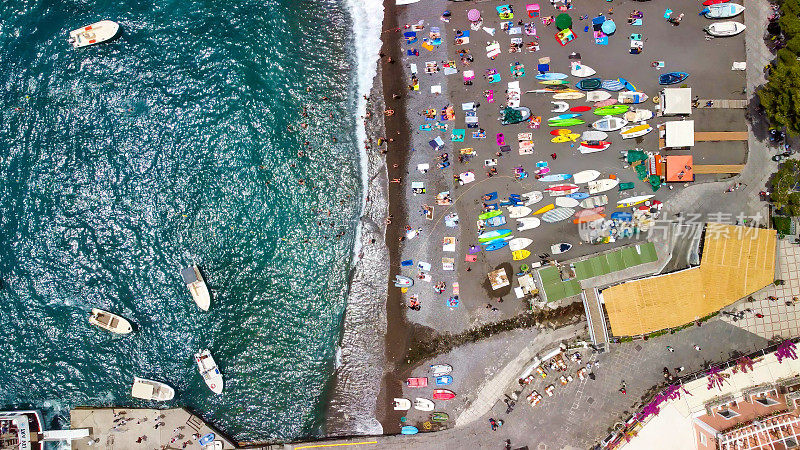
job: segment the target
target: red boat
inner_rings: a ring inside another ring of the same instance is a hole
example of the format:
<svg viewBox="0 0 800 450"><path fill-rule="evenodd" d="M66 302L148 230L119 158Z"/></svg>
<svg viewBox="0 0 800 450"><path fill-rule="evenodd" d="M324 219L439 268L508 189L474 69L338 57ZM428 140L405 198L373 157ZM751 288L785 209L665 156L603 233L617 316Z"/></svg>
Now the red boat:
<svg viewBox="0 0 800 450"><path fill-rule="evenodd" d="M579 186L572 184L557 184L559 185L554 185L547 188L544 190L553 191L567 191L580 188L579 187Z"/></svg>
<svg viewBox="0 0 800 450"><path fill-rule="evenodd" d="M427 377L412 377L407 379L407 386L410 387L427 387L428 383L428 381Z"/></svg>
<svg viewBox="0 0 800 450"><path fill-rule="evenodd" d="M717 4L726 3L730 1L731 0L707 0L703 2L704 7L705 6L709 6Z"/></svg>
<svg viewBox="0 0 800 450"><path fill-rule="evenodd" d="M455 393L449 390L445 389L435 389L433 392L433 396L432 398L436 400L449 400L455 398Z"/></svg>
<svg viewBox="0 0 800 450"><path fill-rule="evenodd" d="M577 106L569 109L570 112L576 112L580 113L581 112L585 112L591 110L592 108L588 106Z"/></svg>
<svg viewBox="0 0 800 450"><path fill-rule="evenodd" d="M603 214L589 214L587 215L583 215L574 219L573 222L575 224L587 223L590 222L604 218L607 215Z"/></svg>
<svg viewBox="0 0 800 450"><path fill-rule="evenodd" d="M582 141L580 146L588 149L605 150L611 145L611 141Z"/></svg>
<svg viewBox="0 0 800 450"><path fill-rule="evenodd" d="M604 207L600 206L601 207L598 207L587 209L577 211L574 215L574 217L579 218L585 217L587 216L596 215L600 214L604 212Z"/></svg>

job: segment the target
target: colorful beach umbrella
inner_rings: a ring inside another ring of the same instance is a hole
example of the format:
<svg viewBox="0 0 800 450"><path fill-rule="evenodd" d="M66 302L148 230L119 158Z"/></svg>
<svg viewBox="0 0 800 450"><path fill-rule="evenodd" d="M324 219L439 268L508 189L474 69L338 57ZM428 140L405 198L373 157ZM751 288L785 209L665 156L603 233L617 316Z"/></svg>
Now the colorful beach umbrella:
<svg viewBox="0 0 800 450"><path fill-rule="evenodd" d="M469 9L467 16L469 21L475 22L479 21L481 17L481 14L479 10L475 9L471 9L470 11Z"/></svg>
<svg viewBox="0 0 800 450"><path fill-rule="evenodd" d="M555 20L556 27L560 30L563 30L572 27L572 20L570 16L566 13L562 13L557 16Z"/></svg>
<svg viewBox="0 0 800 450"><path fill-rule="evenodd" d="M609 35L613 34L616 30L616 25L613 20L606 20L601 26L602 31L607 35Z"/></svg>

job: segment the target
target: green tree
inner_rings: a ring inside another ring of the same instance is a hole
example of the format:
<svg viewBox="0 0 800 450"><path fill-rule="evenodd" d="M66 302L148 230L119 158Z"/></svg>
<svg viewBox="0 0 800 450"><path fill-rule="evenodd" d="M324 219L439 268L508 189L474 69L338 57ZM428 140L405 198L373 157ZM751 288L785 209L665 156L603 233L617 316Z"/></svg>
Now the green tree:
<svg viewBox="0 0 800 450"><path fill-rule="evenodd" d="M786 206L790 206L789 211L791 215L797 215L793 209L798 213L800 213L800 195L794 195L799 193L793 193L792 189L800 180L800 162L797 160L787 160L773 176L772 180L773 190L770 197L778 209L782 209ZM793 205L797 205L794 209Z"/></svg>
<svg viewBox="0 0 800 450"><path fill-rule="evenodd" d="M796 13L790 13L786 14L783 14L779 21L782 31L786 36L788 40L797 35L800 34L800 19Z"/></svg>
<svg viewBox="0 0 800 450"><path fill-rule="evenodd" d="M773 124L782 127L786 127L789 132L794 135L800 134L800 65L798 65L794 55L788 49L781 49L778 54L779 58L775 68L771 71L768 82L758 92L759 99L768 117ZM787 58L793 59L790 64L785 63Z"/></svg>

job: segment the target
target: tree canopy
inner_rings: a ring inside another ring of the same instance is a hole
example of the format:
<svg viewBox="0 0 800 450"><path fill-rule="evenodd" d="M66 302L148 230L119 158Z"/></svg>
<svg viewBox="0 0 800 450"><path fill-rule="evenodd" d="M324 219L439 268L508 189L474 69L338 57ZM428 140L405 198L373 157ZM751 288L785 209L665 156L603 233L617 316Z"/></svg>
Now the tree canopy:
<svg viewBox="0 0 800 450"><path fill-rule="evenodd" d="M776 61L771 64L767 82L758 92L759 99L770 121L773 125L786 128L790 134L796 135L800 133L800 62L797 57L800 53L800 0L784 0L780 6L781 18L777 21L786 46L778 51Z"/></svg>

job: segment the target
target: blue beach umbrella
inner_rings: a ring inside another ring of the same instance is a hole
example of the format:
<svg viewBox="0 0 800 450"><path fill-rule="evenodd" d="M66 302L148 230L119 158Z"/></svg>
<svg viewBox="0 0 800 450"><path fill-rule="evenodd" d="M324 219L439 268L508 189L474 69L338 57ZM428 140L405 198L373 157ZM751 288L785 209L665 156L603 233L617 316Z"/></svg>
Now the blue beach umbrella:
<svg viewBox="0 0 800 450"><path fill-rule="evenodd" d="M609 35L613 34L616 30L616 25L613 20L607 20L602 24L601 28L603 32L607 35Z"/></svg>

